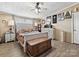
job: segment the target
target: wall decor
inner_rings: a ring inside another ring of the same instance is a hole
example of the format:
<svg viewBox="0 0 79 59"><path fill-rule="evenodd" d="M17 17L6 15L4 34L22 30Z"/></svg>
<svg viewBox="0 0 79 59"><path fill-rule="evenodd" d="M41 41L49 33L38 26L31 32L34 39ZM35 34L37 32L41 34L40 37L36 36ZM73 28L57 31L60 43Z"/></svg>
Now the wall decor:
<svg viewBox="0 0 79 59"><path fill-rule="evenodd" d="M46 17L46 21L44 27L45 28L52 28L51 19L52 19L51 16L47 16L49 17Z"/></svg>
<svg viewBox="0 0 79 59"><path fill-rule="evenodd" d="M70 19L72 14L71 11L68 11L64 13L64 18L66 19Z"/></svg>
<svg viewBox="0 0 79 59"><path fill-rule="evenodd" d="M48 16L46 19L46 24L50 24L51 20L51 16Z"/></svg>
<svg viewBox="0 0 79 59"><path fill-rule="evenodd" d="M6 23L6 20L2 20L2 23Z"/></svg>
<svg viewBox="0 0 79 59"><path fill-rule="evenodd" d="M63 21L64 19L64 13L59 13L57 16L58 21Z"/></svg>
<svg viewBox="0 0 79 59"><path fill-rule="evenodd" d="M74 9L75 12L79 12L79 7L77 7L75 8Z"/></svg>
<svg viewBox="0 0 79 59"><path fill-rule="evenodd" d="M53 23L57 23L57 15L53 15L52 17L53 17L52 21L53 19Z"/></svg>
<svg viewBox="0 0 79 59"><path fill-rule="evenodd" d="M45 20L42 20L42 24L45 24Z"/></svg>

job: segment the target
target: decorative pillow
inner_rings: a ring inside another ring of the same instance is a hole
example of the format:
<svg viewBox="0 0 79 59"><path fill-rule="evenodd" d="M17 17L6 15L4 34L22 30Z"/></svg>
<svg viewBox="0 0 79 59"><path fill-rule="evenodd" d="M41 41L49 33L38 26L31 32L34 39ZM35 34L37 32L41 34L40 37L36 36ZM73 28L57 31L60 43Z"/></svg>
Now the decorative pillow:
<svg viewBox="0 0 79 59"><path fill-rule="evenodd" d="M26 32L28 32L28 28L27 28L23 30Z"/></svg>
<svg viewBox="0 0 79 59"><path fill-rule="evenodd" d="M32 32L32 30L33 29L29 28L29 32Z"/></svg>
<svg viewBox="0 0 79 59"><path fill-rule="evenodd" d="M31 27L27 28L25 28L18 31L20 33L28 32L32 32L33 30L33 28Z"/></svg>
<svg viewBox="0 0 79 59"><path fill-rule="evenodd" d="M22 28L21 33L24 33L25 31L25 29L23 29Z"/></svg>

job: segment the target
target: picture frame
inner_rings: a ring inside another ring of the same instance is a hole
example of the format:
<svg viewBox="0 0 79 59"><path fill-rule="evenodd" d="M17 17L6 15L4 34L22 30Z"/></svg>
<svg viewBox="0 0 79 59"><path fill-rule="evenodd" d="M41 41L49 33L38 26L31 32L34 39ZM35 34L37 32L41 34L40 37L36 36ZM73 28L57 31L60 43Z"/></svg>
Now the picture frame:
<svg viewBox="0 0 79 59"><path fill-rule="evenodd" d="M2 20L2 23L6 23L6 20Z"/></svg>
<svg viewBox="0 0 79 59"><path fill-rule="evenodd" d="M42 20L42 24L45 24L45 20Z"/></svg>
<svg viewBox="0 0 79 59"><path fill-rule="evenodd" d="M58 21L63 21L64 19L64 12L60 13L59 13L57 17Z"/></svg>
<svg viewBox="0 0 79 59"><path fill-rule="evenodd" d="M46 19L46 24L50 24L51 20L51 16L48 16Z"/></svg>
<svg viewBox="0 0 79 59"><path fill-rule="evenodd" d="M53 24L57 23L57 14L56 14L52 16L52 22Z"/></svg>
<svg viewBox="0 0 79 59"><path fill-rule="evenodd" d="M74 8L74 12L79 12L79 7L75 7L77 8Z"/></svg>
<svg viewBox="0 0 79 59"><path fill-rule="evenodd" d="M65 12L64 13L64 19L71 19L72 17L72 12L71 11L67 11Z"/></svg>

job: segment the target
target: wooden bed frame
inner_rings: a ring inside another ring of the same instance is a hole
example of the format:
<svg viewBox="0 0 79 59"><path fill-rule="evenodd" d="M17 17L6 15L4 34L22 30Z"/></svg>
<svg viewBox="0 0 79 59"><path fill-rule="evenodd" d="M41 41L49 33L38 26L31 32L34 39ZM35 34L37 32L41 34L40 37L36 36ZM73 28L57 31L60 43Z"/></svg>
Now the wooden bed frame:
<svg viewBox="0 0 79 59"><path fill-rule="evenodd" d="M23 47L25 53L31 54L33 56L39 55L40 53L42 53L50 48L51 48L51 40L48 39L48 36L45 36L45 37L40 37L40 38L32 39L32 40L27 40L27 42L24 42L24 36L19 35L19 33L17 33L17 39L19 44ZM40 47L44 45L47 48L43 49L43 47L42 47L42 50L40 50L40 48L38 49L39 53L36 52L32 53L33 51L37 49L34 49L37 46ZM29 49L31 48L31 53L30 52L28 53ZM31 44L34 43L33 45L30 45ZM32 43L29 42L32 42ZM25 47L24 46L25 45ZM29 48L29 47L31 47ZM33 42L32 42L33 41ZM47 43L48 42L48 43ZM45 44L44 43L45 43ZM40 51L39 50L40 50ZM41 52L40 52L41 51Z"/></svg>

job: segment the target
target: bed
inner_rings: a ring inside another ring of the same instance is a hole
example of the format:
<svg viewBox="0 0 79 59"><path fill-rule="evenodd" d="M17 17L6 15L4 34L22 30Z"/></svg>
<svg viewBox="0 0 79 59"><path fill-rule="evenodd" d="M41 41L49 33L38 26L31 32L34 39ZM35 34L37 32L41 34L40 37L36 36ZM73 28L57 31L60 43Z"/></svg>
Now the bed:
<svg viewBox="0 0 79 59"><path fill-rule="evenodd" d="M44 37L48 38L48 33L46 32L41 32L35 31L31 28L34 27L32 25L22 24L18 24L16 28L17 28L17 39L19 44L23 47L23 51L26 52L27 50L27 41L30 40L42 38L46 38ZM26 28L28 29L23 29ZM30 27L30 28L29 29L29 27Z"/></svg>
<svg viewBox="0 0 79 59"><path fill-rule="evenodd" d="M25 52L26 52L27 46L27 41L30 40L42 38L46 38L44 37L48 38L48 33L46 32L39 32L35 31L33 32L29 32L31 33L26 32L24 33L20 33L17 35L17 39L21 46L23 47L24 51Z"/></svg>

